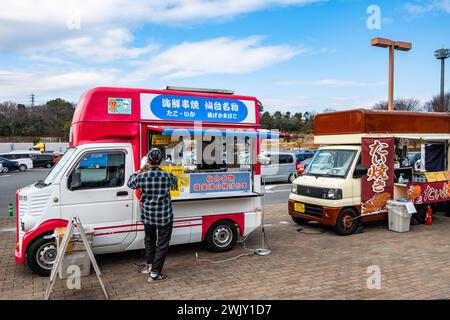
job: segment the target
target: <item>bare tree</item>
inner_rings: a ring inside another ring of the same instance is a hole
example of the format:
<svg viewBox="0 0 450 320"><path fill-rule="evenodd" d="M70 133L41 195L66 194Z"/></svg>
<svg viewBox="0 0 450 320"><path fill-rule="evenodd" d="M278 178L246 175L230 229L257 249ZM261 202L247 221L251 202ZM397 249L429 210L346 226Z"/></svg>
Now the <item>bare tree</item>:
<svg viewBox="0 0 450 320"><path fill-rule="evenodd" d="M425 110L426 110L430 112L449 112L450 110L450 92L449 92L444 95L443 100L440 95L433 96L433 97L430 101L426 102L424 106Z"/></svg>
<svg viewBox="0 0 450 320"><path fill-rule="evenodd" d="M406 98L400 98L402 99L398 99L394 100L394 105L393 109L399 111L420 111L421 109L419 100L412 98L404 99ZM386 101L380 101L380 102L375 105L374 105L373 109L376 110L388 110L388 102Z"/></svg>

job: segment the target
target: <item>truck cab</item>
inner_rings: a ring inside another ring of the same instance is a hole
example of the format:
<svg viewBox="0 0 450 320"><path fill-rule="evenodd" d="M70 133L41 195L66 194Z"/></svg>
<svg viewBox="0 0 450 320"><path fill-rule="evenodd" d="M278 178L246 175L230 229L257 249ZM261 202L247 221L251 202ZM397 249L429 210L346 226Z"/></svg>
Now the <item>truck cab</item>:
<svg viewBox="0 0 450 320"><path fill-rule="evenodd" d="M305 172L293 182L290 197L289 208L291 212L295 212L298 214L293 215L293 220L300 224L306 223L309 221L317 221L324 225L335 226L337 220L356 216L358 207L360 206L361 184L361 173L357 171L360 167L361 146L356 145L335 145L320 148L314 156ZM354 231L355 223L344 229L338 229L342 233ZM348 208L342 212L341 208Z"/></svg>

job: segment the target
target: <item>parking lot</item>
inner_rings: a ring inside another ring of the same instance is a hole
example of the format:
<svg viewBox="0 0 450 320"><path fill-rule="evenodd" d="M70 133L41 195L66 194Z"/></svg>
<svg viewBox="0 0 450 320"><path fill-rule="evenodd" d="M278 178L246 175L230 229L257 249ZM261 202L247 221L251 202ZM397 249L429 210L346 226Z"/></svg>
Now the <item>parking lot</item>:
<svg viewBox="0 0 450 320"><path fill-rule="evenodd" d="M171 247L165 270L171 276L166 282L149 284L145 282L145 277L138 273L138 267L143 261L143 254L139 251L97 256L107 290L112 299L351 299L450 299L450 218L440 214L434 216L433 225L413 225L409 233L400 234L387 230L385 223L367 225L363 233L345 237L336 235L332 229L324 229L315 224L301 228L292 223L287 213L286 204L266 205L266 221L267 243L273 251L269 256L248 255L234 258L249 251L239 244L231 252L216 254L209 252L200 244L193 244ZM0 251L0 299L42 299L49 279L33 275L26 266L16 266L13 259L14 243L14 222L12 218L2 217L0 221L0 240L2 244ZM82 279L80 291L67 289L64 281L57 279L52 299L104 299L95 275ZM378 268L381 272L380 289L368 288L369 271ZM245 243L248 249L260 248L261 234L259 229L250 235ZM233 259L221 263L212 263L203 258L213 261ZM200 261L194 257L197 251Z"/></svg>
<svg viewBox="0 0 450 320"><path fill-rule="evenodd" d="M46 176L50 169L37 168L33 168L24 172L18 172L20 171L5 173L0 173L0 216L8 216L8 205L12 203L15 207L15 196L16 190L27 185L34 183L42 179Z"/></svg>
<svg viewBox="0 0 450 320"><path fill-rule="evenodd" d="M0 173L0 216L8 216L8 205L11 204L15 207L15 196L16 190L45 178L50 169L39 168L36 168L25 171L27 172L20 172ZM267 204L282 204L287 202L290 190L290 183L267 183L266 188L266 198L265 200Z"/></svg>

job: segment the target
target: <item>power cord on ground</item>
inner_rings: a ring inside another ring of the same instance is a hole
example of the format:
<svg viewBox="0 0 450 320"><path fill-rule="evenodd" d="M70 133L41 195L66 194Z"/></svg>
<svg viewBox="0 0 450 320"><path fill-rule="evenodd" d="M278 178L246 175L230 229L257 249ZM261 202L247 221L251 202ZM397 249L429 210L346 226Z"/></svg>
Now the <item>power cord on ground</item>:
<svg viewBox="0 0 450 320"><path fill-rule="evenodd" d="M253 249L247 248L245 241L247 240L248 235L241 240L237 242L242 245L242 246L244 250L250 251L249 252L241 254L238 255L227 259L215 261L205 258L199 258L199 256L198 252L195 252L195 260L200 262L205 261L203 262L208 262L213 264L217 264L235 260L241 257L254 255L255 254L257 249ZM265 233L263 229L263 234L265 240ZM270 249L270 245L268 243L268 245Z"/></svg>

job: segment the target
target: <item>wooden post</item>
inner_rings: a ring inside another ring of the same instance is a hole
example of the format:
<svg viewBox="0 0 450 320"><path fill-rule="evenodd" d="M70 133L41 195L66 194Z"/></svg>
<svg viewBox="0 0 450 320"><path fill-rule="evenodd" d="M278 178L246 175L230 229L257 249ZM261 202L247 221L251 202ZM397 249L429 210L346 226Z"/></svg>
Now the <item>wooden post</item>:
<svg viewBox="0 0 450 320"><path fill-rule="evenodd" d="M389 48L389 82L388 87L389 85L388 92L388 111L393 111L394 107L394 55L395 49L393 43Z"/></svg>

